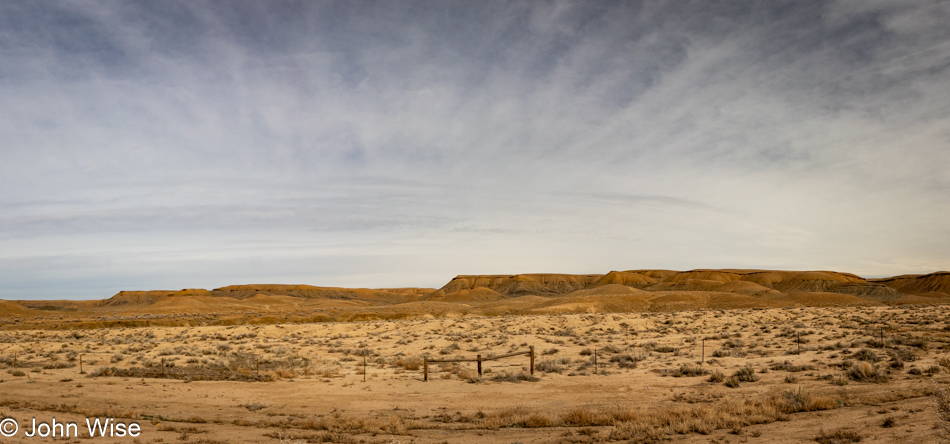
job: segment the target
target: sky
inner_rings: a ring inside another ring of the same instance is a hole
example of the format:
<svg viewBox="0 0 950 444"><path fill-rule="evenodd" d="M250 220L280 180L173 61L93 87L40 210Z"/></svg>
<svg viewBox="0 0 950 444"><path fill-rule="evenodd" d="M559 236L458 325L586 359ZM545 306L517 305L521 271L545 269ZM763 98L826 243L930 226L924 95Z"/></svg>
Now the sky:
<svg viewBox="0 0 950 444"><path fill-rule="evenodd" d="M950 270L950 26L950 2L942 1L427 1L11 1L0 2L0 299L100 299L122 290L213 288L231 284L274 283L356 287L440 287L458 274L593 273L633 269L748 268L845 271L871 277Z"/></svg>

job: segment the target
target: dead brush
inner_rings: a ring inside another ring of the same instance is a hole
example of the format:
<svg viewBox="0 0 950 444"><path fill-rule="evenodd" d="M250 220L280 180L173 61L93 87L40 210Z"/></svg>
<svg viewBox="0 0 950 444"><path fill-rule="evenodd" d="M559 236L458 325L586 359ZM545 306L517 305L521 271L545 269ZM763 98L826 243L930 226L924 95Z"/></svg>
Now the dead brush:
<svg viewBox="0 0 950 444"><path fill-rule="evenodd" d="M687 363L688 364L683 364L678 368L669 373L674 377L688 377L703 376L709 374L709 370L708 370L701 366Z"/></svg>
<svg viewBox="0 0 950 444"><path fill-rule="evenodd" d="M786 415L799 412L832 409L844 405L835 398L810 396L800 390L796 392L789 392L764 399L730 400L704 406L678 406L637 416L629 421L618 423L608 436L609 440L631 440L636 442L661 440L668 435L694 433L707 434L718 429L733 429L756 424L764 424L785 419Z"/></svg>
<svg viewBox="0 0 950 444"><path fill-rule="evenodd" d="M556 373L560 374L565 370L564 366L560 364L557 360L546 359L539 361L535 364L535 369L547 373Z"/></svg>
<svg viewBox="0 0 950 444"><path fill-rule="evenodd" d="M861 361L872 362L877 362L882 359L874 352L870 350L865 348L860 350L852 355L853 358Z"/></svg>
<svg viewBox="0 0 950 444"><path fill-rule="evenodd" d="M944 432L943 437L950 436L950 389L945 387L941 388L935 381L932 381L934 388L932 394L937 410L937 415L940 422L936 426L936 428Z"/></svg>
<svg viewBox="0 0 950 444"><path fill-rule="evenodd" d="M315 430L323 430L333 433L360 434L378 434L409 435L408 429L423 428L413 421L403 419L397 416L391 416L385 420L337 415L329 415L320 418L314 417L293 420L284 425L298 429Z"/></svg>
<svg viewBox="0 0 950 444"><path fill-rule="evenodd" d="M783 361L785 362L772 364L769 368L772 370L777 371L784 370L790 372L797 372L810 371L815 370L815 366L806 364L800 365L794 364L787 360Z"/></svg>
<svg viewBox="0 0 950 444"><path fill-rule="evenodd" d="M861 382L886 383L888 381L888 377L875 366L865 361L861 361L853 364L847 373L849 378L856 381Z"/></svg>
<svg viewBox="0 0 950 444"><path fill-rule="evenodd" d="M813 439L820 444L842 444L859 442L864 438L857 432L850 429L841 429L830 432L826 432L822 429L818 436Z"/></svg>
<svg viewBox="0 0 950 444"><path fill-rule="evenodd" d="M741 382L755 382L759 380L759 376L755 372L754 368L750 365L746 365L733 373L733 376L737 378Z"/></svg>
<svg viewBox="0 0 950 444"><path fill-rule="evenodd" d="M636 368L639 362L645 358L641 355L623 354L619 354L617 355L612 355L609 361L617 364L621 368L629 369Z"/></svg>
<svg viewBox="0 0 950 444"><path fill-rule="evenodd" d="M491 381L496 382L506 382L519 383L523 381L531 382L535 382L540 381L540 379L532 375L522 372L514 373L510 373L506 371L504 371L497 373L493 374Z"/></svg>
<svg viewBox="0 0 950 444"><path fill-rule="evenodd" d="M392 360L390 364L395 367L400 368L406 371L416 371L423 367L423 358L419 356L412 356L410 357L400 357Z"/></svg>

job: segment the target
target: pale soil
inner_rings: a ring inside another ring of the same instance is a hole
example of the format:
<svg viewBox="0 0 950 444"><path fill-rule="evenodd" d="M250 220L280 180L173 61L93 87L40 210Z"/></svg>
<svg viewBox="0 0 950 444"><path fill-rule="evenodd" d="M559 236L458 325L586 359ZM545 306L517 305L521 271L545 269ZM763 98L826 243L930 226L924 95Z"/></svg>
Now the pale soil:
<svg viewBox="0 0 950 444"><path fill-rule="evenodd" d="M653 414L702 408L716 409L728 402L766 399L800 391L833 401L828 409L787 414L755 424L699 428L700 432L661 427L659 439L680 442L814 442L821 431L851 430L867 442L938 442L937 415L931 391L950 382L950 306L811 308L662 313L568 314L339 323L9 331L0 334L0 416L17 418L21 425L20 435L0 442L41 442L54 440L22 437L29 420L77 422L85 436L85 416L115 416L119 421L140 423L143 430L136 442L277 443L290 434L283 442L526 442L601 442L615 440ZM484 362L484 377L478 380L474 363L432 365L428 383L408 360L426 353L433 359L525 351L535 346L538 382L500 382L495 375L528 373L527 355ZM275 378L265 382L186 380L148 377L90 376L105 368L150 367L151 376L160 376L162 361L171 369L211 369L200 375ZM730 388L705 376L663 376L685 364L699 362L705 337L705 368L729 376L744 365L751 364L760 380ZM630 418L605 425L567 426L566 414L577 411L630 411ZM849 379L843 361L861 362L856 356L880 359L873 364L890 378L885 382L861 382ZM64 442L134 442L130 439L73 439ZM892 368L890 355L898 351L904 356L903 368ZM775 368L784 362L809 368L794 372ZM636 361L635 368L621 368L620 355ZM586 351L597 351L599 374ZM883 325L887 349L878 348ZM79 353L88 375L79 375ZM366 383L362 376L363 354L367 359Z"/></svg>

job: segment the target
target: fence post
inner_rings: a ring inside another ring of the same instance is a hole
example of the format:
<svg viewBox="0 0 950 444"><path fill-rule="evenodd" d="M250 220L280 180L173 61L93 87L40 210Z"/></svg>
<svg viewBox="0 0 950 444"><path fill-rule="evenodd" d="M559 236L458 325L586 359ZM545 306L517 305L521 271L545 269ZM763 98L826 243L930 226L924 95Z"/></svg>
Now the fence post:
<svg viewBox="0 0 950 444"><path fill-rule="evenodd" d="M480 354L478 355L477 356L477 368L478 376L481 377L482 377L482 359Z"/></svg>
<svg viewBox="0 0 950 444"><path fill-rule="evenodd" d="M363 381L365 384L366 380L366 358L364 355L363 364Z"/></svg>
<svg viewBox="0 0 950 444"><path fill-rule="evenodd" d="M797 334L797 340L798 346L797 344L798 349L797 354L800 355L801 349L800 331L798 331Z"/></svg>
<svg viewBox="0 0 950 444"><path fill-rule="evenodd" d="M534 346L530 346L530 353L529 351L530 359L530 374L532 375L534 374L535 352Z"/></svg>
<svg viewBox="0 0 950 444"><path fill-rule="evenodd" d="M161 376L164 377L165 375L165 360L163 357L161 360Z"/></svg>
<svg viewBox="0 0 950 444"><path fill-rule="evenodd" d="M880 327L881 335L881 347L882 349L885 348L884 337L884 327L882 326Z"/></svg>
<svg viewBox="0 0 950 444"><path fill-rule="evenodd" d="M84 370L83 372L82 354L80 354L79 357L79 362L80 374L85 374Z"/></svg>
<svg viewBox="0 0 950 444"><path fill-rule="evenodd" d="M599 369L598 366L597 351L598 350L594 349L594 360L595 370L595 374L598 373Z"/></svg>
<svg viewBox="0 0 950 444"><path fill-rule="evenodd" d="M259 375L259 358L256 358L256 374Z"/></svg>
<svg viewBox="0 0 950 444"><path fill-rule="evenodd" d="M700 364L701 366L704 364L705 358L705 338L703 338L702 343L702 356Z"/></svg>
<svg viewBox="0 0 950 444"><path fill-rule="evenodd" d="M15 352L14 355L13 364L13 368L16 369L17 367L17 352Z"/></svg>
<svg viewBox="0 0 950 444"><path fill-rule="evenodd" d="M428 381L428 362L427 357L424 357L424 382L427 381Z"/></svg>

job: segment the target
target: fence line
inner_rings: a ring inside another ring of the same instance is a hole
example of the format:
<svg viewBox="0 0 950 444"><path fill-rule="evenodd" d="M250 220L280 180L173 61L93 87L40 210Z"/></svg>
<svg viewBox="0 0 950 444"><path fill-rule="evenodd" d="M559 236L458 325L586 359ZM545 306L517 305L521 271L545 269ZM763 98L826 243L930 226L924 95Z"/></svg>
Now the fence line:
<svg viewBox="0 0 950 444"><path fill-rule="evenodd" d="M478 376L482 377L482 362L486 361L497 360L515 356L528 355L530 359L530 374L534 375L535 351L534 346L530 346L528 351L516 352L493 356L483 358L480 354L473 358L437 359L430 359L424 356L423 375L423 380L428 382L429 363L447 363L470 362L477 362L477 368Z"/></svg>

